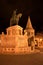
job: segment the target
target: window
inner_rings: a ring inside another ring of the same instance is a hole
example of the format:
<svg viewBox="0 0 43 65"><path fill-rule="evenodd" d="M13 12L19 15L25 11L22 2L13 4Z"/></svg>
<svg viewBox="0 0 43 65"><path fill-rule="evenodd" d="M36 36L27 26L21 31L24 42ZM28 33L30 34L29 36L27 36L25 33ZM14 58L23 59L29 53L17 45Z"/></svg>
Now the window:
<svg viewBox="0 0 43 65"><path fill-rule="evenodd" d="M6 48L5 49L6 51Z"/></svg>
<svg viewBox="0 0 43 65"><path fill-rule="evenodd" d="M12 52L14 50L12 47Z"/></svg>
<svg viewBox="0 0 43 65"><path fill-rule="evenodd" d="M10 30L8 30L8 35L10 35Z"/></svg>
<svg viewBox="0 0 43 65"><path fill-rule="evenodd" d="M28 39L28 46L31 46L31 39Z"/></svg>
<svg viewBox="0 0 43 65"><path fill-rule="evenodd" d="M34 33L32 32L31 32L32 34Z"/></svg>
<svg viewBox="0 0 43 65"><path fill-rule="evenodd" d="M21 35L21 30L19 30L19 34Z"/></svg>
<svg viewBox="0 0 43 65"><path fill-rule="evenodd" d="M33 50L33 46L32 45L31 50Z"/></svg>
<svg viewBox="0 0 43 65"><path fill-rule="evenodd" d="M30 33L30 32L28 32L27 34L29 37Z"/></svg>
<svg viewBox="0 0 43 65"><path fill-rule="evenodd" d="M7 49L10 50L10 48Z"/></svg>
<svg viewBox="0 0 43 65"><path fill-rule="evenodd" d="M33 35L33 32L30 33Z"/></svg>

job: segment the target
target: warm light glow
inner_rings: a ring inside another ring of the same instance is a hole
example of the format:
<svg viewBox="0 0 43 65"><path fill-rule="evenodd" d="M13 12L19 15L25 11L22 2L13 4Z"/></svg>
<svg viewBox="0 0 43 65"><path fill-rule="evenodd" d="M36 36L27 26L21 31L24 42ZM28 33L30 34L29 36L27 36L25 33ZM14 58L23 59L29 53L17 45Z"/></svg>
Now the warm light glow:
<svg viewBox="0 0 43 65"><path fill-rule="evenodd" d="M42 39L39 40L42 41Z"/></svg>

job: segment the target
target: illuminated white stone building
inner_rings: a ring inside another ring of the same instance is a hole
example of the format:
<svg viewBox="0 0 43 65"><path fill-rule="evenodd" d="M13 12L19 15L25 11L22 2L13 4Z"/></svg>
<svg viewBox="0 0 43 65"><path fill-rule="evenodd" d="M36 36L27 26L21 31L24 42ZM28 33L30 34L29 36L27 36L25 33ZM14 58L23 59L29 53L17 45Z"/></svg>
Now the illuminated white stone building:
<svg viewBox="0 0 43 65"><path fill-rule="evenodd" d="M4 53L11 52L15 53L24 52L22 53L27 52L25 53L30 52L34 50L34 39L35 35L34 34L34 30L31 23L30 18L28 18L28 21L26 29L24 31L24 35L23 32L23 28L21 26L17 25L8 27L6 30L7 34L4 34L3 31L0 37L0 51L1 53L6 52Z"/></svg>
<svg viewBox="0 0 43 65"><path fill-rule="evenodd" d="M35 45L39 47L39 48L43 48L43 34L41 33L37 33L37 35L35 37Z"/></svg>

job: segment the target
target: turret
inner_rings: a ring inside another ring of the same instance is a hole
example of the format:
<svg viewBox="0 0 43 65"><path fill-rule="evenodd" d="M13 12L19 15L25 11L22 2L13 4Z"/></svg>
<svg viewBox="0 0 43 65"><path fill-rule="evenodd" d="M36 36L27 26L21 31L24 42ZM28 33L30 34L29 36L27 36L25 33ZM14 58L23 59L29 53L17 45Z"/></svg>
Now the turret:
<svg viewBox="0 0 43 65"><path fill-rule="evenodd" d="M35 33L34 35L35 32L32 26L32 24L29 16L28 19L26 27L25 32L27 32L28 40L28 46L32 46L32 49L34 47L35 37Z"/></svg>

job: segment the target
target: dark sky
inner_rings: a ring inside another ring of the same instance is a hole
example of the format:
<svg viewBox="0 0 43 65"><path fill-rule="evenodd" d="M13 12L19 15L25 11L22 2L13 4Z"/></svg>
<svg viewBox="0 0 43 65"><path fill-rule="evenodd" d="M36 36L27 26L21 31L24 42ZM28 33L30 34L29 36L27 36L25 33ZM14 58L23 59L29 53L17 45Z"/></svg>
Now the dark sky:
<svg viewBox="0 0 43 65"><path fill-rule="evenodd" d="M3 30L5 33L5 29L8 27L9 27L11 15L12 15L13 10L17 9L17 13L21 12L23 15L19 22L19 26L20 25L25 28L27 21L27 17L30 16L33 27L36 31L36 32L40 31L39 32L41 31L42 33L43 29L43 2L41 0L37 1L39 0L0 0L0 34Z"/></svg>

